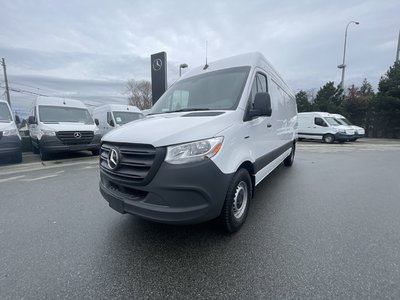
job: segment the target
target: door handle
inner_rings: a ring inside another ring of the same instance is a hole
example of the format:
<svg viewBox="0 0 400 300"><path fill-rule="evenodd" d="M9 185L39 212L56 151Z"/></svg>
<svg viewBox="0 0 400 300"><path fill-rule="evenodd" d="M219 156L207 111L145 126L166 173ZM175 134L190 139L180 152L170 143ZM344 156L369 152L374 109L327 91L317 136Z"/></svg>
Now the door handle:
<svg viewBox="0 0 400 300"><path fill-rule="evenodd" d="M271 124L267 124L267 128L269 128L273 126Z"/></svg>

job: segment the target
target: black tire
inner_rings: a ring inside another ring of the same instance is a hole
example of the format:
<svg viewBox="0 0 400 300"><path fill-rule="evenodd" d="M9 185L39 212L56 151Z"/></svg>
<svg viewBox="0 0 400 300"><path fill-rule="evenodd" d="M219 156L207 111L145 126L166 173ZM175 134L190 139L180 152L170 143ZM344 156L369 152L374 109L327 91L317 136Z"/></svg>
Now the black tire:
<svg viewBox="0 0 400 300"><path fill-rule="evenodd" d="M284 165L288 167L292 166L292 165L294 161L296 147L296 143L294 141L292 148L291 147L291 152L289 156L284 160Z"/></svg>
<svg viewBox="0 0 400 300"><path fill-rule="evenodd" d="M15 163L21 163L22 161L22 151L20 151L18 152L13 155L12 162Z"/></svg>
<svg viewBox="0 0 400 300"><path fill-rule="evenodd" d="M250 201L252 193L252 184L250 176L248 171L244 169L239 169L235 174L230 183L226 197L225 202L220 215L220 219L223 227L227 232L232 233L237 232L245 222L248 213Z"/></svg>
<svg viewBox="0 0 400 300"><path fill-rule="evenodd" d="M99 149L96 149L91 151L93 156L98 156L100 152Z"/></svg>
<svg viewBox="0 0 400 300"><path fill-rule="evenodd" d="M49 153L48 153L45 151L41 149L39 149L39 154L42 161L46 161L50 159L50 157Z"/></svg>
<svg viewBox="0 0 400 300"><path fill-rule="evenodd" d="M323 140L325 143L329 143L330 144L334 143L335 139L333 135L331 134L327 134L323 136Z"/></svg>
<svg viewBox="0 0 400 300"><path fill-rule="evenodd" d="M36 147L35 146L32 142L32 152L35 154L39 154L39 149Z"/></svg>

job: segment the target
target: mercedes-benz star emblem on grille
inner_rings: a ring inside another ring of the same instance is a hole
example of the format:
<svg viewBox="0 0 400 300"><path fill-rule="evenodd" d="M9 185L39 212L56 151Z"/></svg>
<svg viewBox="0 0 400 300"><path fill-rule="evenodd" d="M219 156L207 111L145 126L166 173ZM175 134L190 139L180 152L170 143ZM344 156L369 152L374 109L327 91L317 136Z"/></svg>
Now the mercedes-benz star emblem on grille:
<svg viewBox="0 0 400 300"><path fill-rule="evenodd" d="M82 136L80 132L75 132L73 135L76 139L80 139Z"/></svg>
<svg viewBox="0 0 400 300"><path fill-rule="evenodd" d="M161 69L162 65L162 60L158 58L153 61L153 65L152 66L155 71L159 71Z"/></svg>
<svg viewBox="0 0 400 300"><path fill-rule="evenodd" d="M119 162L119 154L117 150L115 149L111 149L109 152L108 156L108 160L107 161L108 165L111 170L116 170L118 168Z"/></svg>

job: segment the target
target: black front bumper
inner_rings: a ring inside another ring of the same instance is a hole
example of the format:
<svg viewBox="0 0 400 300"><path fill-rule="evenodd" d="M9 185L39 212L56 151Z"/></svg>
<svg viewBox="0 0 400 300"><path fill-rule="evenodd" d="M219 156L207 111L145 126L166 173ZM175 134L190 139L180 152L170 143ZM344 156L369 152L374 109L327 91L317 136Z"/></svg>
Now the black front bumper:
<svg viewBox="0 0 400 300"><path fill-rule="evenodd" d="M228 186L232 178L233 174L224 174L219 169L211 160L206 160L201 162L178 165L174 165L163 162L152 180L146 185L122 184L113 180L112 176L101 170L100 191L104 198L109 202L109 206L120 213L129 213L150 220L162 223L179 224L190 224L199 223L216 218L220 213L225 200Z"/></svg>
<svg viewBox="0 0 400 300"><path fill-rule="evenodd" d="M58 137L54 136L42 136L39 142L39 147L44 151L49 153L58 152L70 151L91 150L100 150L100 145L101 135L96 133L90 143L78 144L64 144Z"/></svg>
<svg viewBox="0 0 400 300"><path fill-rule="evenodd" d="M17 135L13 135L11 136L2 136L0 139L0 156L4 156L17 153L22 151L21 144L21 140L19 136Z"/></svg>
<svg viewBox="0 0 400 300"><path fill-rule="evenodd" d="M349 135L341 133L338 133L334 135L336 141L343 141L341 142L348 141L354 139L354 135Z"/></svg>

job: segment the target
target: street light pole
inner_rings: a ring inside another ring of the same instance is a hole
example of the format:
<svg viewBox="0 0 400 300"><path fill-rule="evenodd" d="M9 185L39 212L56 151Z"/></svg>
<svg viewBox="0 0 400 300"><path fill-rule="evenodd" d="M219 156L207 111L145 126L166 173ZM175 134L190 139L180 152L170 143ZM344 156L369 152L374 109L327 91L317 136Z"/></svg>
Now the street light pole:
<svg viewBox="0 0 400 300"><path fill-rule="evenodd" d="M185 63L184 63L180 65L179 68L179 77L181 77L181 69L186 68L189 66Z"/></svg>
<svg viewBox="0 0 400 300"><path fill-rule="evenodd" d="M6 67L5 60L6 59L2 58L1 64L3 67L4 77L6 93L7 101L10 106L11 106L10 100L10 96L8 83Z"/></svg>
<svg viewBox="0 0 400 300"><path fill-rule="evenodd" d="M344 85L345 67L346 69L345 60L346 51L347 37L347 33L349 25L353 23L356 25L359 25L359 22L355 21L350 21L347 25L345 31L344 45L343 56L343 60L342 64L337 67L340 69L342 69L342 73L340 85L342 89L344 89Z"/></svg>

